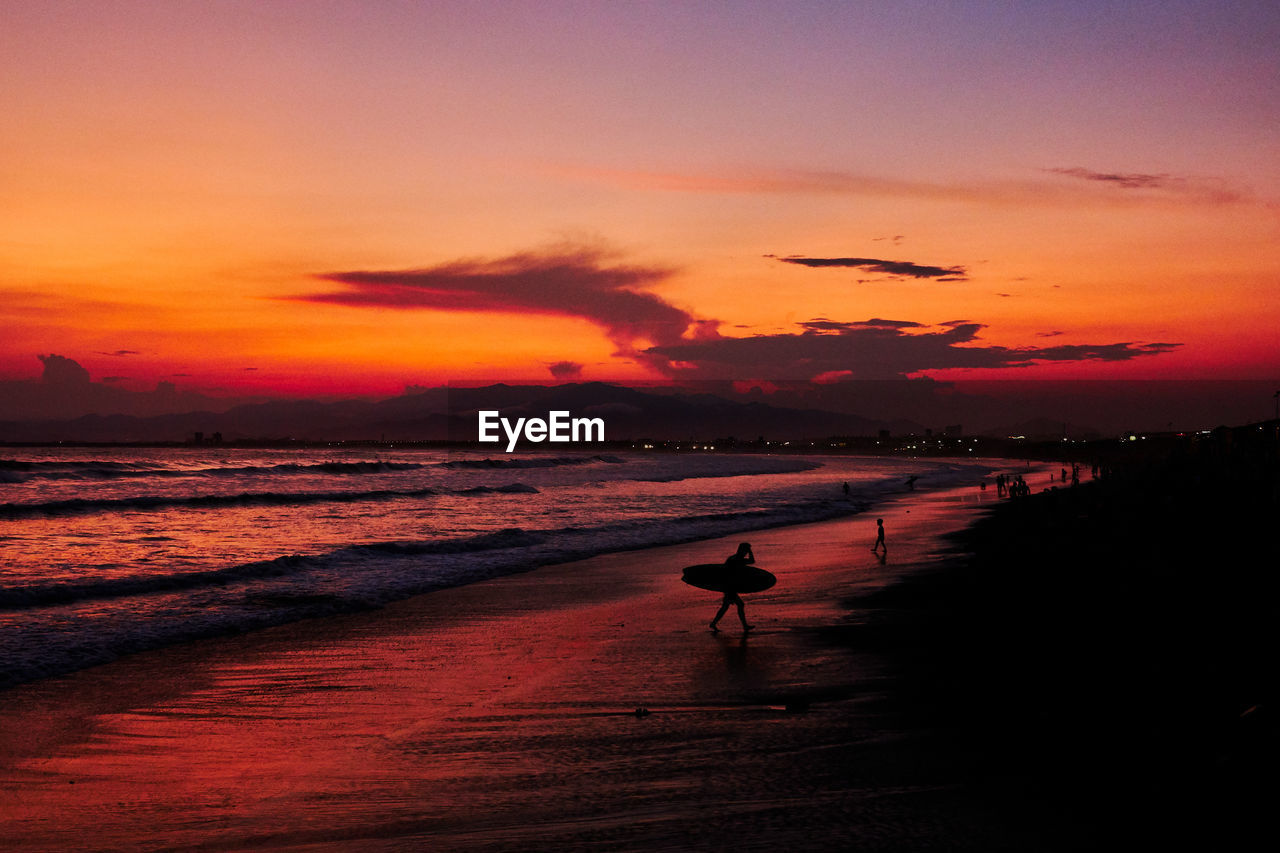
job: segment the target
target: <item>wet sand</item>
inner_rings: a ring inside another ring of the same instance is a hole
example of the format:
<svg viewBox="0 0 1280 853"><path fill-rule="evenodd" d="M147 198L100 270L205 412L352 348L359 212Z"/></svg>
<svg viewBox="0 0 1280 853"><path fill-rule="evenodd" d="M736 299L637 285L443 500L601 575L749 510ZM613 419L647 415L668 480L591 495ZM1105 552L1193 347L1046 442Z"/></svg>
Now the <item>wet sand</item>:
<svg viewBox="0 0 1280 853"><path fill-rule="evenodd" d="M912 495L852 519L749 533L759 563L779 575L776 588L747 598L748 619L757 627L745 640L731 610L717 636L706 628L719 597L681 584L679 567L725 559L740 537L608 555L423 596L376 612L319 620L149 653L0 694L0 835L8 850L273 849L591 850L796 849L1070 849L1070 840L1046 827L1049 818L1000 787L976 782L901 699L899 663L871 645L832 641L832 632L893 619L893 604L860 609L857 602L896 581L937 567L952 547L941 536L971 522L986 495L972 488ZM885 519L890 553L883 563L870 552L877 515Z"/></svg>

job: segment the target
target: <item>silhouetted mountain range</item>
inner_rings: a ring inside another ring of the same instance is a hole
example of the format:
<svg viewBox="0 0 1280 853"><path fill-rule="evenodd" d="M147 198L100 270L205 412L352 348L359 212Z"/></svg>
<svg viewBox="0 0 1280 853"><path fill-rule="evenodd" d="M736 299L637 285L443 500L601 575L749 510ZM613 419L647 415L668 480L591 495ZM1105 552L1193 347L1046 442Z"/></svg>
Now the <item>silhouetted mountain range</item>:
<svg viewBox="0 0 1280 853"><path fill-rule="evenodd" d="M757 401L735 401L711 394L657 393L602 383L586 383L551 386L516 386L500 384L475 388L434 388L379 401L276 401L239 405L222 412L208 410L148 416L90 414L75 418L0 422L0 441L21 442L85 441L104 442L188 441L197 431L209 437L218 432L228 442L242 439L327 441L384 439L397 441L476 440L478 410L498 410L504 418L545 417L549 411L569 411L573 417L601 417L606 423L606 439L707 440L732 436L745 441L759 437L797 439L844 435L875 435L883 429L898 434L925 431L918 423L903 420L883 421L823 410L780 407Z"/></svg>
<svg viewBox="0 0 1280 853"><path fill-rule="evenodd" d="M732 436L741 440L873 436L886 429L896 436L955 428L963 435L1090 438L1139 431L1194 431L1269 417L1277 399L1272 383L1253 381L1173 382L1025 382L949 383L927 379L779 384L704 382L694 387L665 385L637 388L594 382L550 386L497 384L471 388L417 388L388 399L283 400L215 398L162 383L153 391L130 391L90 381L86 371L69 358L46 356L44 376L38 381L0 382L0 442L173 442L190 440L194 433L221 434L224 440L475 440L477 409L497 409L506 417L546 416L551 409L605 419L607 439L708 440Z"/></svg>

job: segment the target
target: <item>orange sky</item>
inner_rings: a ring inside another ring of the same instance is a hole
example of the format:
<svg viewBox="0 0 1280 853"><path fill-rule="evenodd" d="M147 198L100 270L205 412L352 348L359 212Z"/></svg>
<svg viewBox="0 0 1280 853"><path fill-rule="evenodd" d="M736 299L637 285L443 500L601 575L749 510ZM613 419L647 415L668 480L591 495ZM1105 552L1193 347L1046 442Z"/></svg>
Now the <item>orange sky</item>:
<svg viewBox="0 0 1280 853"><path fill-rule="evenodd" d="M840 3L646 4L4 3L0 47L0 318L0 380L39 377L37 354L60 353L121 386L147 390L163 379L198 391L271 393L396 393L406 386L472 378L549 379L555 363L586 379L653 379L726 373L750 380L767 368L798 379L825 358L842 371L985 378L1280 378L1280 148L1279 11L1265 3L959 5L939 13L931 3L866 11ZM958 320L980 327L926 352L904 336L944 334ZM800 327L819 318L841 325L891 319L899 331ZM982 349L985 367L959 368L956 350ZM721 339L765 336L757 356ZM848 352L815 337L847 335Z"/></svg>

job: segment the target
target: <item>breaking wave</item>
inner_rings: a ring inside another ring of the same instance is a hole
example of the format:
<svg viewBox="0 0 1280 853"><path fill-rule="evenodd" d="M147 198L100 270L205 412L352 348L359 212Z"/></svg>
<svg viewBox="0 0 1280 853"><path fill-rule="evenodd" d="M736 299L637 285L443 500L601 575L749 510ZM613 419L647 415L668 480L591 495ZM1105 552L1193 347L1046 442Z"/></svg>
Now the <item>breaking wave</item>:
<svg viewBox="0 0 1280 853"><path fill-rule="evenodd" d="M15 519L41 517L58 517L116 511L148 511L185 508L196 509L265 506L281 506L326 503L352 503L428 497L441 495L478 496L497 494L538 494L536 488L518 482L500 486L478 486L461 489L433 489L429 488L401 490L387 489L357 491L289 492L254 492L225 495L213 494L188 496L136 495L128 498L68 499L36 503L0 503L0 519Z"/></svg>
<svg viewBox="0 0 1280 853"><path fill-rule="evenodd" d="M136 478L235 477L246 475L365 475L414 470L427 467L426 463L372 461L342 462L337 461L306 464L287 463L259 466L215 466L199 468L177 468L137 463L124 463L99 460L77 461L40 461L0 460L0 482L21 483L36 479L61 480L102 480Z"/></svg>

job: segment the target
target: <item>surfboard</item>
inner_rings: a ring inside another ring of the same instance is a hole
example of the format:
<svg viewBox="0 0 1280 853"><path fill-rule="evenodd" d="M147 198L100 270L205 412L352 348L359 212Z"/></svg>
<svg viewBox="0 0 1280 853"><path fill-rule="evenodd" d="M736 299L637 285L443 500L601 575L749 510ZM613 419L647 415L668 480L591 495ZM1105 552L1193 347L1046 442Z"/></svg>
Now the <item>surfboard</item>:
<svg viewBox="0 0 1280 853"><path fill-rule="evenodd" d="M688 567L683 570L682 579L687 584L702 589L719 592L751 593L767 590L776 583L776 578L771 572L755 566L734 567L719 563L717 564L701 564Z"/></svg>

